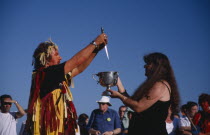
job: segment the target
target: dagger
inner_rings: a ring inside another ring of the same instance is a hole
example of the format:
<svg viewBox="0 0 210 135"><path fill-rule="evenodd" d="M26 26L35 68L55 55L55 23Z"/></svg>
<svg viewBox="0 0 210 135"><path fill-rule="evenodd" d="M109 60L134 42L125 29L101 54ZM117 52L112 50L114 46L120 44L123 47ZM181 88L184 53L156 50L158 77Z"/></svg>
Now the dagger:
<svg viewBox="0 0 210 135"><path fill-rule="evenodd" d="M106 55L109 61L109 57L107 45L105 45L105 49ZM102 26L101 29L101 33L104 33L104 30Z"/></svg>

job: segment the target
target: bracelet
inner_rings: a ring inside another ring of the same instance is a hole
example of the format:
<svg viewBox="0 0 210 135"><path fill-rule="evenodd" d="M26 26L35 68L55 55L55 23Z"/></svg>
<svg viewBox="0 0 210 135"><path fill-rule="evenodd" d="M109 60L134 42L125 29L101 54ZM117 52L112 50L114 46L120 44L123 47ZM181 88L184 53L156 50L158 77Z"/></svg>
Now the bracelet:
<svg viewBox="0 0 210 135"><path fill-rule="evenodd" d="M125 88L125 91L123 93L119 93L122 94L123 96L130 97Z"/></svg>
<svg viewBox="0 0 210 135"><path fill-rule="evenodd" d="M16 100L15 104L19 103L17 102Z"/></svg>
<svg viewBox="0 0 210 135"><path fill-rule="evenodd" d="M124 102L127 98L128 97L124 96L122 101Z"/></svg>
<svg viewBox="0 0 210 135"><path fill-rule="evenodd" d="M93 44L95 47L96 48L98 49L98 46L94 40L89 44Z"/></svg>
<svg viewBox="0 0 210 135"><path fill-rule="evenodd" d="M113 134L114 135L114 131L113 132L112 130Z"/></svg>
<svg viewBox="0 0 210 135"><path fill-rule="evenodd" d="M127 93L126 88L125 91L121 93L120 91L119 93L123 95L123 94ZM117 90L119 91L119 89Z"/></svg>

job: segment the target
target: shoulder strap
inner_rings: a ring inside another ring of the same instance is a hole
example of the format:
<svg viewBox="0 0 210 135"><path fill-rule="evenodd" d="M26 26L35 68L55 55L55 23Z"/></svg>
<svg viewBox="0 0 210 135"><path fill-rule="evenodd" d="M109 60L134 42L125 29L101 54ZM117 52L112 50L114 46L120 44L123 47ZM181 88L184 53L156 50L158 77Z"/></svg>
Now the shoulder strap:
<svg viewBox="0 0 210 135"><path fill-rule="evenodd" d="M171 89L169 88L167 84L166 84L162 81L161 81L168 89L170 96L171 94Z"/></svg>

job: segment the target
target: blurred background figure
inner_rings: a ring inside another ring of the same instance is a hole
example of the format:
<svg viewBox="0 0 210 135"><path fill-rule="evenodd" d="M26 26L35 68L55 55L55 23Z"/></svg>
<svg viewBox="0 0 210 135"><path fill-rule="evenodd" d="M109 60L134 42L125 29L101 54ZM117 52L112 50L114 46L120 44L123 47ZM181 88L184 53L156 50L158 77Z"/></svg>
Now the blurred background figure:
<svg viewBox="0 0 210 135"><path fill-rule="evenodd" d="M194 116L198 111L198 104L196 102L190 101L188 102L187 103L187 107L186 105L187 109L186 112L187 110L187 113L188 117L192 120Z"/></svg>
<svg viewBox="0 0 210 135"><path fill-rule="evenodd" d="M178 116L176 115L175 115L177 111L176 112L172 112L171 106L168 111L168 115L165 122L166 122L166 128L168 135L180 135L180 129L179 131L180 125L180 119L176 117Z"/></svg>
<svg viewBox="0 0 210 135"><path fill-rule="evenodd" d="M193 122L193 118L198 111L198 104L197 103L192 101L188 101L187 104L187 111L186 109L187 116L191 124L191 133L193 134L197 134L197 129Z"/></svg>
<svg viewBox="0 0 210 135"><path fill-rule="evenodd" d="M182 135L192 135L191 130L191 123L188 117L187 116L187 104L185 104L181 106L181 110L180 125L180 130Z"/></svg>
<svg viewBox="0 0 210 135"><path fill-rule="evenodd" d="M198 101L200 107L201 105L201 110L199 110L199 112L195 114L195 117L194 115L193 121L199 131L199 135L210 135L210 95L205 93L204 93L200 95Z"/></svg>
<svg viewBox="0 0 210 135"><path fill-rule="evenodd" d="M127 135L128 131L129 121L128 114L128 110L126 106L123 105L119 107L119 111L118 112L120 117L121 123L121 133L118 135Z"/></svg>
<svg viewBox="0 0 210 135"><path fill-rule="evenodd" d="M11 96L5 94L0 97L1 104L0 121L0 135L17 135L16 127L17 119L20 118L26 114L26 113L19 103L15 100L13 100ZM10 112L11 106L12 108L12 104L13 102L18 110L18 112Z"/></svg>
<svg viewBox="0 0 210 135"><path fill-rule="evenodd" d="M183 135L192 135L192 134L197 132L197 129L193 122L193 118L198 111L198 105L197 103L192 101L188 101L187 104L183 105L181 111L182 109L182 117L180 119L180 129Z"/></svg>
<svg viewBox="0 0 210 135"><path fill-rule="evenodd" d="M21 125L20 132L19 130L19 135L24 135L24 131L26 123L26 121L23 121Z"/></svg>
<svg viewBox="0 0 210 135"><path fill-rule="evenodd" d="M127 116L128 114L129 122L130 123L131 118L132 120L132 113L134 112L129 110Z"/></svg>
<svg viewBox="0 0 210 135"><path fill-rule="evenodd" d="M88 131L87 131L86 127L88 123L89 119L88 115L84 113L83 113L79 115L78 122L79 127L80 131L80 135L89 135Z"/></svg>

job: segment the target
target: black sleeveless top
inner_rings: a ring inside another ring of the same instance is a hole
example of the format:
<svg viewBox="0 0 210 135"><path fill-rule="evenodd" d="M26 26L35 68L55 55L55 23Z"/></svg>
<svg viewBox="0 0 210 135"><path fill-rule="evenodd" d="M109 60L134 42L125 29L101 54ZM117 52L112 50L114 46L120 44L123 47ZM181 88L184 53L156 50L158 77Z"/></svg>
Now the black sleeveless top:
<svg viewBox="0 0 210 135"><path fill-rule="evenodd" d="M134 113L131 120L130 121L128 132L129 135L168 135L166 128L165 120L166 120L168 114L168 110L171 103L170 100L168 101L158 101L149 108L146 110L140 113ZM168 87L167 84L166 86ZM170 94L170 91L169 92Z"/></svg>

